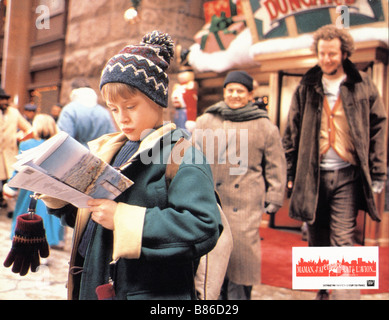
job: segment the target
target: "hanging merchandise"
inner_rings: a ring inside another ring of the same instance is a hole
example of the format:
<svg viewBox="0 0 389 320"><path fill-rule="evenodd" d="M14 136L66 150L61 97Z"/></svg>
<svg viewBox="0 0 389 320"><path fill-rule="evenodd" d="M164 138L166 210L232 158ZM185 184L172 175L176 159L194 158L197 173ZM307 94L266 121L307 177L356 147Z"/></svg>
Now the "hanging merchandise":
<svg viewBox="0 0 389 320"><path fill-rule="evenodd" d="M40 265L40 258L47 258L49 255L49 250L42 218L38 215L35 214L36 205L39 194L34 193L31 197L28 213L18 216L11 249L3 265L8 268L13 265L11 272L18 273L22 276L26 275L30 269L35 273Z"/></svg>

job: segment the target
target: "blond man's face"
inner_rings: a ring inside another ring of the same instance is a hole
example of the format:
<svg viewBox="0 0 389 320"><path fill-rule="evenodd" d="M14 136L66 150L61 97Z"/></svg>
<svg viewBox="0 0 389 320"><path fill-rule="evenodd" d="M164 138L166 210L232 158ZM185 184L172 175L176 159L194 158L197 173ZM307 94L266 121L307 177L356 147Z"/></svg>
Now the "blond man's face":
<svg viewBox="0 0 389 320"><path fill-rule="evenodd" d="M342 53L341 46L341 41L337 37L333 39L329 40L320 39L318 43L318 64L322 70L325 75L330 76L335 76L343 70L343 61L345 58L345 54Z"/></svg>

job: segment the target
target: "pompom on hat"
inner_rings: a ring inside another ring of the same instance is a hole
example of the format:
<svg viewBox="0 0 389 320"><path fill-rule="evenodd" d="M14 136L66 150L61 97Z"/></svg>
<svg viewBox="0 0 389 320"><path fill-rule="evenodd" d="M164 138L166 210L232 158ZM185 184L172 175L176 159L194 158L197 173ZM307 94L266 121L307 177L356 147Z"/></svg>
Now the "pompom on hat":
<svg viewBox="0 0 389 320"><path fill-rule="evenodd" d="M100 84L100 90L106 83L122 83L136 88L157 104L165 108L168 106L168 89L169 79L166 71L170 64L170 62L174 55L174 44L169 34L156 31L152 31L144 36L142 42L138 45L129 45L125 47L108 61L102 72Z"/></svg>

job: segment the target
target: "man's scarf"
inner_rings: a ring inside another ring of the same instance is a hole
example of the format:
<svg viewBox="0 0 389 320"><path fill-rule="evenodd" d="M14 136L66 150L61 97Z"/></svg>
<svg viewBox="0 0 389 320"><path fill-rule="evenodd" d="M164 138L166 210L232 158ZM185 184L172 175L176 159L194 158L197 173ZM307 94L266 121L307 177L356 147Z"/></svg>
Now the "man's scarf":
<svg viewBox="0 0 389 320"><path fill-rule="evenodd" d="M241 108L235 109L231 109L224 101L220 101L222 102L217 103L205 110L205 113L218 114L226 120L234 122L241 122L248 121L260 118L269 118L267 112L258 108L250 102L245 106Z"/></svg>

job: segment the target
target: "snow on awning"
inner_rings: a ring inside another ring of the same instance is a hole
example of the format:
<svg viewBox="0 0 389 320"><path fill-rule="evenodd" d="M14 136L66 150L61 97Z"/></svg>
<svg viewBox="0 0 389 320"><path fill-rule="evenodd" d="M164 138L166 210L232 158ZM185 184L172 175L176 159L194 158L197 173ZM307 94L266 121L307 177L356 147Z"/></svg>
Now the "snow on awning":
<svg viewBox="0 0 389 320"><path fill-rule="evenodd" d="M228 49L211 53L207 53L202 51L199 44L195 44L190 47L189 62L194 69L198 72L214 72L221 73L231 69L254 64L254 57L261 54L265 54L281 52L297 49L301 49L310 48L312 43L312 34L305 34L296 37L282 38L278 38L265 40L252 44L252 39L250 31L247 27L231 43ZM349 31L356 43L375 40L381 41L389 46L388 32L388 28L363 27L361 28L351 28Z"/></svg>

